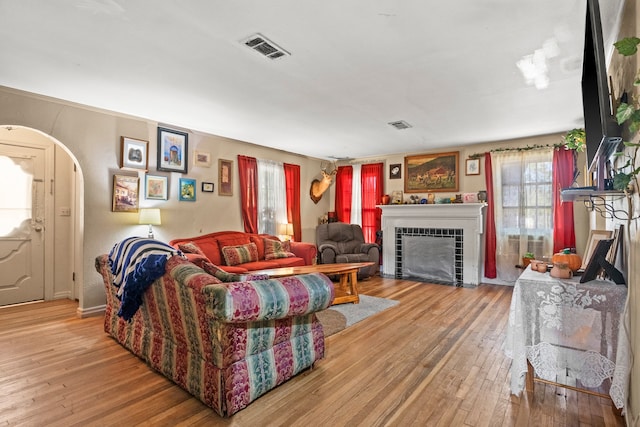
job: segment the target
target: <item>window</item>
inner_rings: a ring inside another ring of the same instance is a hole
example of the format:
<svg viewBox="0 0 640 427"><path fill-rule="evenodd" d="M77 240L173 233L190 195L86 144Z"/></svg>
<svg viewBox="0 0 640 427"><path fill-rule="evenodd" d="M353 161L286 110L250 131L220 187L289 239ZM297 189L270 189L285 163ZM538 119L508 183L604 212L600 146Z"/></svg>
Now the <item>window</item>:
<svg viewBox="0 0 640 427"><path fill-rule="evenodd" d="M549 149L501 152L491 154L493 178L493 187L495 191L496 257L497 279L509 282L515 281L520 273L515 267L520 261L521 256L527 252L533 252L536 257L551 256L553 248L553 176L552 172L553 150Z"/></svg>

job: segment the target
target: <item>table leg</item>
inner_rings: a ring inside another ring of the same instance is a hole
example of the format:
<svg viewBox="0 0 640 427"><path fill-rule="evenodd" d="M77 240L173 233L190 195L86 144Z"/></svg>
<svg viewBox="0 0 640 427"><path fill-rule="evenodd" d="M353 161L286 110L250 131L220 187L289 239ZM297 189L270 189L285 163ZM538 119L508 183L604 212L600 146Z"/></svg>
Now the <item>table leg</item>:
<svg viewBox="0 0 640 427"><path fill-rule="evenodd" d="M528 359L527 362L527 372L525 378L525 388L527 392L533 392L534 390L534 371L533 367L529 361Z"/></svg>
<svg viewBox="0 0 640 427"><path fill-rule="evenodd" d="M336 296L334 300L333 304L351 303L358 304L359 302L359 296L357 286L357 269L353 269L355 270L351 270L339 273L339 282L338 286L341 290L344 289L347 293L346 295Z"/></svg>

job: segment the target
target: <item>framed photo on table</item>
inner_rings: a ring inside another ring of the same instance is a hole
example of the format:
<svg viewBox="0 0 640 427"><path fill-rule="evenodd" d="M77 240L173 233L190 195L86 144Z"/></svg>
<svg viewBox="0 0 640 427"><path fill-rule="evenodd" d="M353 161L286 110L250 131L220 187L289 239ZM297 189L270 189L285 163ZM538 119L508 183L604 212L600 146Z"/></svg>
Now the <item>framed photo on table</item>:
<svg viewBox="0 0 640 427"><path fill-rule="evenodd" d="M405 157L404 180L404 193L410 193L439 192L457 192L459 187L459 151L454 152L440 153L407 156Z"/></svg>
<svg viewBox="0 0 640 427"><path fill-rule="evenodd" d="M589 236L587 244L582 261L581 269L586 269L592 257L596 247L598 243L598 241L603 240L611 239L613 235L613 231L609 230L591 230Z"/></svg>
<svg viewBox="0 0 640 427"><path fill-rule="evenodd" d="M188 155L188 134L184 132L158 127L157 170L173 172L187 173Z"/></svg>
<svg viewBox="0 0 640 427"><path fill-rule="evenodd" d="M148 141L140 140L123 136L121 137L120 164L120 169L139 170L147 171L148 159Z"/></svg>

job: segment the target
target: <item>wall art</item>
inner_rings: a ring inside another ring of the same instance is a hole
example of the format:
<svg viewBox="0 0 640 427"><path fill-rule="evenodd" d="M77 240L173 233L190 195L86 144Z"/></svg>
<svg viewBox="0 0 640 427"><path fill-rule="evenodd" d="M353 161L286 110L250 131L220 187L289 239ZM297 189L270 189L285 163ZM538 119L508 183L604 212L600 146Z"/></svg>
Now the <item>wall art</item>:
<svg viewBox="0 0 640 427"><path fill-rule="evenodd" d="M405 172L404 189L405 193L432 192L454 192L458 191L459 185L459 152L454 152L416 155L405 157Z"/></svg>
<svg viewBox="0 0 640 427"><path fill-rule="evenodd" d="M158 127L157 170L163 171L187 173L188 155L188 133L162 128Z"/></svg>

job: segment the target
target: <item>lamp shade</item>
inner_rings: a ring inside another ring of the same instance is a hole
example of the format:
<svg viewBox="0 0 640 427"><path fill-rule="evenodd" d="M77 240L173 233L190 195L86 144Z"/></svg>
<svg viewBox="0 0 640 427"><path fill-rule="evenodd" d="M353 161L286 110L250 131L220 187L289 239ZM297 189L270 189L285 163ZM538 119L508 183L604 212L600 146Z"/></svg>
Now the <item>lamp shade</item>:
<svg viewBox="0 0 640 427"><path fill-rule="evenodd" d="M139 210L139 224L161 225L161 216L160 209L156 208L143 208Z"/></svg>
<svg viewBox="0 0 640 427"><path fill-rule="evenodd" d="M291 236L294 234L293 225L292 223L287 223L286 226L286 233L283 234L286 234L287 236Z"/></svg>

